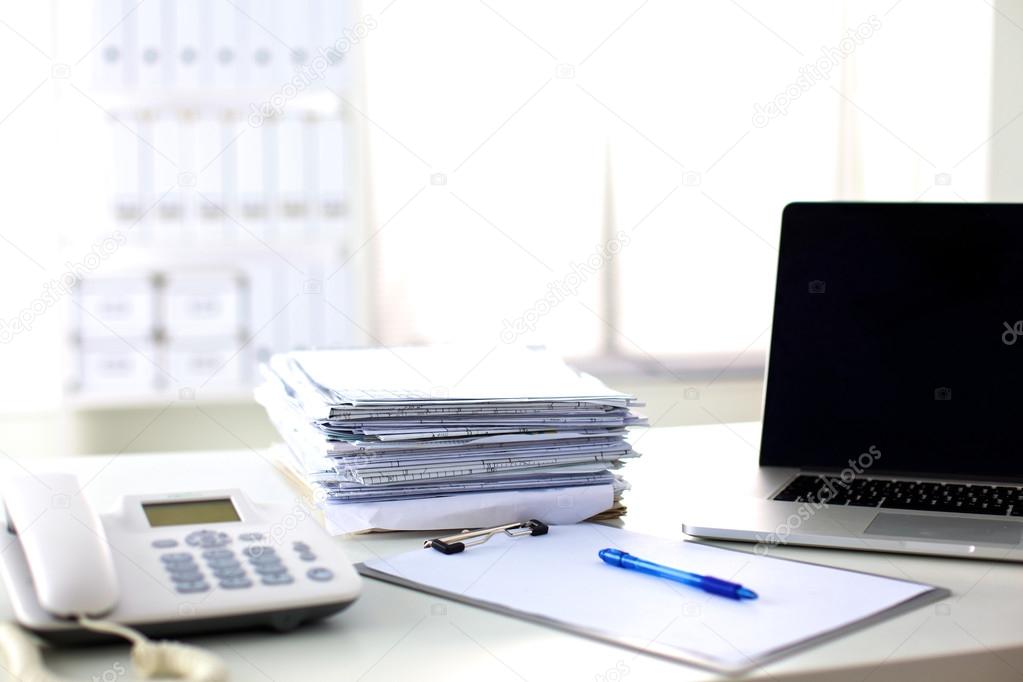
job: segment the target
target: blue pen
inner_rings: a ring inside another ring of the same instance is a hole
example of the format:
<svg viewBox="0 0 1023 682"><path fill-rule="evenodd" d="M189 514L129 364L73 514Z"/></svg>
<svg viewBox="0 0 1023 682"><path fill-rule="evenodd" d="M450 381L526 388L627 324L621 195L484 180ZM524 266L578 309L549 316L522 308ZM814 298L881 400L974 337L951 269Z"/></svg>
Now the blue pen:
<svg viewBox="0 0 1023 682"><path fill-rule="evenodd" d="M676 581L702 590L709 593L737 600L750 599L757 599L758 595L753 591L738 584L712 577L688 572L644 560L617 549L605 548L598 552L599 557L605 562L613 566L634 570L643 573Z"/></svg>

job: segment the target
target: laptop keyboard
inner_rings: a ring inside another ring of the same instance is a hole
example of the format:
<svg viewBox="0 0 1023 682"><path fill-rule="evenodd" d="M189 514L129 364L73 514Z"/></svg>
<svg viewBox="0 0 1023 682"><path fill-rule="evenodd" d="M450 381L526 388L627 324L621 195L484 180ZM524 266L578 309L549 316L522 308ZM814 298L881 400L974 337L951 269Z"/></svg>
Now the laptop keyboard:
<svg viewBox="0 0 1023 682"><path fill-rule="evenodd" d="M774 500L822 504L833 506L856 506L1023 517L1023 488L1014 486L1001 486L867 478L855 478L847 483L837 476L803 474L798 476L773 498Z"/></svg>

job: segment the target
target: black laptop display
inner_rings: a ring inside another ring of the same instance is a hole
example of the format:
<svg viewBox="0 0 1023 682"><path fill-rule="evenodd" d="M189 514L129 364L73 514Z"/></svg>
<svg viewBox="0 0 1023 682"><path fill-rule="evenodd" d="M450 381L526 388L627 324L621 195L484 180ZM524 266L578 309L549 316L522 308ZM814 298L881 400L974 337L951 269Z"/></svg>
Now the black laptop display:
<svg viewBox="0 0 1023 682"><path fill-rule="evenodd" d="M790 204L783 219L761 452L761 465L841 469L871 446L884 453L870 473L886 471L1023 479L1023 284L1023 207L1014 204Z"/></svg>

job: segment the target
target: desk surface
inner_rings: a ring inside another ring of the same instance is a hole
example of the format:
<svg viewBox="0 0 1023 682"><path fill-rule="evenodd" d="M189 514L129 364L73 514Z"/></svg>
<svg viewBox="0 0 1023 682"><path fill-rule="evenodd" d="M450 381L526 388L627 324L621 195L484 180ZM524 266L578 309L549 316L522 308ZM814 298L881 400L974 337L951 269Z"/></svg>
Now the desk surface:
<svg viewBox="0 0 1023 682"><path fill-rule="evenodd" d="M259 632L225 634L191 640L225 657L236 680L383 680L435 678L449 680L594 680L612 682L669 678L677 681L717 679L712 673L384 583L366 580L363 596L350 609L322 623L287 634ZM820 645L752 672L751 678L777 680L962 680L1023 680L1023 565L858 552L781 547L777 555L936 584L951 589L950 599ZM679 536L683 504L708 488L708 479L729 475L733 489L742 489L755 456L759 428L753 424L648 429L635 439L643 457L629 464L628 529L668 536ZM80 475L89 499L104 511L122 494L241 487L255 500L302 503L297 495L256 451L225 451L200 453L104 456L23 460L17 463L41 470L70 470ZM127 645L48 651L47 662L55 671L75 679L126 679L119 672L130 668ZM419 548L426 534L395 533L340 539L353 562ZM12 617L5 594L0 603L0 618Z"/></svg>

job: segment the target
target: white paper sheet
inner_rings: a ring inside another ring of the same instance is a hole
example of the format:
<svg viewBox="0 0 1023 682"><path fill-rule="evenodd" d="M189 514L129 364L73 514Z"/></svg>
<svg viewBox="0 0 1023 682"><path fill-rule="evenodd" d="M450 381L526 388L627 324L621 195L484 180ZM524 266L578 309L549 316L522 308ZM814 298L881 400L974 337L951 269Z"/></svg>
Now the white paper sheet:
<svg viewBox="0 0 1023 682"><path fill-rule="evenodd" d="M948 596L945 590L911 582L716 548L708 545L645 536L598 524L553 527L546 536L511 538L502 535L454 556L419 549L393 557L366 562L367 575L388 579L637 648L727 671L744 669L817 638L837 632L901 606L907 608ZM596 555L603 547L615 547L654 562L739 583L759 593L759 600L740 602L707 594L679 583L607 565Z"/></svg>
<svg viewBox="0 0 1023 682"><path fill-rule="evenodd" d="M629 404L631 397L610 389L592 376L575 372L554 355L541 350L512 347L493 348L452 346L434 346L340 351L301 351L271 358L270 365L281 376L287 376L290 386L298 392L307 411L320 399L356 405L429 403L437 400L445 404L463 400L470 403L493 401L529 402L535 400L592 398L622 406ZM308 416L324 418L330 415L327 411ZM298 380L298 374L304 374L305 382Z"/></svg>
<svg viewBox="0 0 1023 682"><path fill-rule="evenodd" d="M613 485L600 485L536 490L492 492L481 494L464 494L429 499L426 505L423 500L403 500L362 504L326 505L323 509L326 529L334 535L382 530L444 530L496 526L527 519L536 518L551 524L573 524L597 514L611 507L613 503Z"/></svg>

